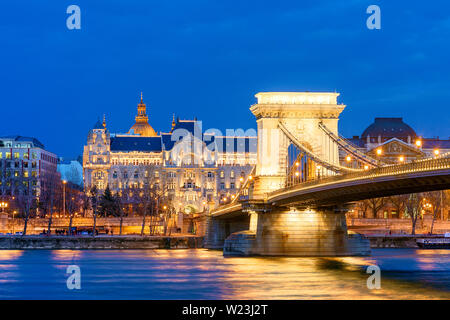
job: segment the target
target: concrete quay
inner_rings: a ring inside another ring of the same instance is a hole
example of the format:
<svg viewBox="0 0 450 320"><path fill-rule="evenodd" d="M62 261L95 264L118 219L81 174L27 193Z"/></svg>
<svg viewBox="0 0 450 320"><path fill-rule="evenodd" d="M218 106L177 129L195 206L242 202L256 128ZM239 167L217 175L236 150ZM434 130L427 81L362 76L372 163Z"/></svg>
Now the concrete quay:
<svg viewBox="0 0 450 320"><path fill-rule="evenodd" d="M90 236L32 236L0 236L0 250L44 249L51 250L73 250L96 249L176 249L199 248L203 248L203 237L193 236L146 236L142 237L138 236L98 236L94 237Z"/></svg>

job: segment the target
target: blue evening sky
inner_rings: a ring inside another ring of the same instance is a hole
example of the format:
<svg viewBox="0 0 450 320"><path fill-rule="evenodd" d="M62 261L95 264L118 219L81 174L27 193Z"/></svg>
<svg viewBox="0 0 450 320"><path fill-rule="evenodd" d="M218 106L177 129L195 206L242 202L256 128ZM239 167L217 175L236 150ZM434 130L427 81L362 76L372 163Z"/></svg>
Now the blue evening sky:
<svg viewBox="0 0 450 320"><path fill-rule="evenodd" d="M328 1L283 1L207 0L173 1L115 0L27 1L2 1L0 8L0 94L1 120L0 135L16 134L34 136L43 142L49 150L69 159L80 155L89 130L101 115L106 112L110 132L126 132L133 123L140 92L144 92L151 125L158 131L169 131L173 112L183 119L196 117L202 120L204 128L251 128L257 125L248 107L255 102L254 94L263 91L336 91L341 93L339 101L348 107L341 116L340 131L347 136L359 135L377 117L401 116L420 136L449 138L450 63L450 3L446 1L366 1L362 0ZM372 4L381 6L382 30L367 30L366 25L366 8ZM81 30L67 30L66 25L66 8L73 3L81 7Z"/></svg>

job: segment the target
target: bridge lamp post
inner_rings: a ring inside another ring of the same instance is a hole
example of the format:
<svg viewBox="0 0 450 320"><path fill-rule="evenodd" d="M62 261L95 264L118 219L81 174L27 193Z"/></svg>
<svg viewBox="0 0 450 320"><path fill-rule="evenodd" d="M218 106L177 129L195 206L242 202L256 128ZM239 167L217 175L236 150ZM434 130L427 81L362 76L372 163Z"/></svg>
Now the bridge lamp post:
<svg viewBox="0 0 450 320"><path fill-rule="evenodd" d="M352 159L350 155L347 155L346 158L346 162L349 163L353 160Z"/></svg>
<svg viewBox="0 0 450 320"><path fill-rule="evenodd" d="M433 152L435 156L438 156L440 154L440 150L439 149L435 149Z"/></svg>
<svg viewBox="0 0 450 320"><path fill-rule="evenodd" d="M420 140L416 140L415 143L415 144L419 149L422 145L422 141Z"/></svg>
<svg viewBox="0 0 450 320"><path fill-rule="evenodd" d="M405 160L404 156L400 156L399 158L399 162L403 163Z"/></svg>
<svg viewBox="0 0 450 320"><path fill-rule="evenodd" d="M368 165L364 165L364 170L368 170L369 168L369 166Z"/></svg>
<svg viewBox="0 0 450 320"><path fill-rule="evenodd" d="M0 206L2 209L2 214L6 213L5 212L5 209L8 205L9 204L5 202L1 202L0 205Z"/></svg>
<svg viewBox="0 0 450 320"><path fill-rule="evenodd" d="M376 153L378 157L378 165L380 164L381 160L380 158L383 152L381 148L378 148L376 151Z"/></svg>

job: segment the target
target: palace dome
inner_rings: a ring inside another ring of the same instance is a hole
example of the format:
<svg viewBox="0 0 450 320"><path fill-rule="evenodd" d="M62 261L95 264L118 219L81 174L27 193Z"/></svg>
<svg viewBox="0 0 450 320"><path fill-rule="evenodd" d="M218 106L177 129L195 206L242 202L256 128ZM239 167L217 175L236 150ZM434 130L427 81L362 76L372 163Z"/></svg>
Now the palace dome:
<svg viewBox="0 0 450 320"><path fill-rule="evenodd" d="M157 134L150 124L146 123L141 123L137 122L130 128L130 132L129 133L133 132L134 134L138 134L144 137L152 137L157 136Z"/></svg>
<svg viewBox="0 0 450 320"><path fill-rule="evenodd" d="M148 117L146 113L146 104L143 103L143 98L141 92L141 98L140 103L139 103L137 108L138 112L137 116L135 118L135 123L130 129L128 133L138 134L143 137L153 137L158 136L156 132L148 122Z"/></svg>
<svg viewBox="0 0 450 320"><path fill-rule="evenodd" d="M410 126L403 122L403 118L375 118L375 121L368 127L364 131L361 136L362 139L367 139L368 135L371 138L378 138L380 135L382 139L384 141L394 138L397 138L402 140L406 140L409 138L411 141L417 137L416 133Z"/></svg>

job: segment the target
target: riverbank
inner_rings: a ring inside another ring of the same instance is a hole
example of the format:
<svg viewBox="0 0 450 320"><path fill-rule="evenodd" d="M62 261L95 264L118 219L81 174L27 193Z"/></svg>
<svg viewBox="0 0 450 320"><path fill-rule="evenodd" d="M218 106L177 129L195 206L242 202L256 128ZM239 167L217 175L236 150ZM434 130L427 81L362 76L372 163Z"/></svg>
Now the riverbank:
<svg viewBox="0 0 450 320"><path fill-rule="evenodd" d="M193 236L146 236L142 237L138 236L98 236L94 237L90 236L34 236L0 236L0 250L44 249L59 250L72 250L76 249L80 250L91 249L178 249L199 248L203 248L203 237Z"/></svg>
<svg viewBox="0 0 450 320"><path fill-rule="evenodd" d="M417 235L365 235L370 241L371 248L419 248L416 242L417 239L425 239L442 238L444 235L422 235Z"/></svg>

